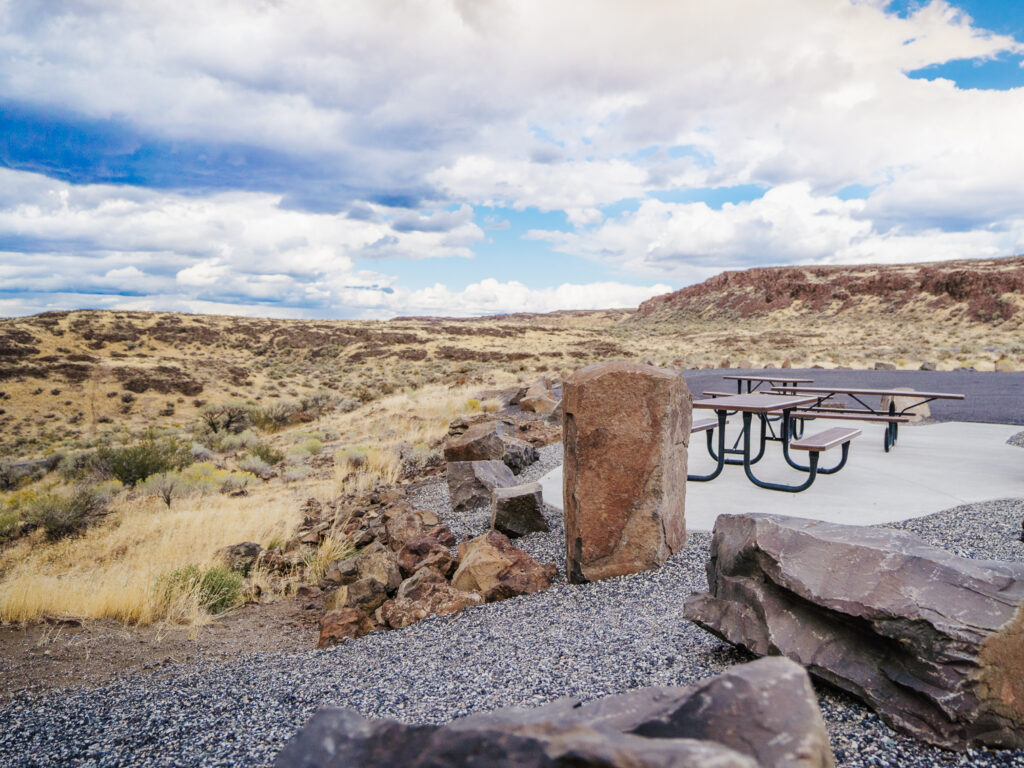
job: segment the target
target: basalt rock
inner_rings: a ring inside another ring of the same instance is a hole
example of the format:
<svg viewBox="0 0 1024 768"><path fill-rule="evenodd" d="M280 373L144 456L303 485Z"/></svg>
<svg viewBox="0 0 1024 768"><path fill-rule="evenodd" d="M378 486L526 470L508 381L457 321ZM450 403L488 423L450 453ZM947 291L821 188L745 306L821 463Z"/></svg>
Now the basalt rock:
<svg viewBox="0 0 1024 768"><path fill-rule="evenodd" d="M263 550L259 544L254 542L243 542L220 549L218 554L223 558L230 570L246 575L258 561Z"/></svg>
<svg viewBox="0 0 1024 768"><path fill-rule="evenodd" d="M452 558L448 546L442 545L437 538L430 536L422 536L411 540L400 550L397 556L398 564L403 576L407 577L424 568L432 568L445 577L451 576L457 566L457 562Z"/></svg>
<svg viewBox="0 0 1024 768"><path fill-rule="evenodd" d="M893 727L944 748L961 750L976 746L1022 748L1024 739L1024 564L960 558L903 531L839 525L804 519L754 514L719 517L715 525L708 571L710 592L688 600L684 615L718 636L760 655L785 655L803 665L813 674L863 700Z"/></svg>
<svg viewBox="0 0 1024 768"><path fill-rule="evenodd" d="M474 605L483 604L483 599L479 594L456 589L434 568L422 568L403 582L394 598L382 604L376 613L377 619L391 628L401 628L426 618L431 615L444 615L457 612Z"/></svg>
<svg viewBox="0 0 1024 768"><path fill-rule="evenodd" d="M539 458L536 448L529 443L511 436L508 432L512 422L488 421L469 426L464 433L454 436L450 436L445 448L445 461L450 462L483 461L492 460L503 461L516 475Z"/></svg>
<svg viewBox="0 0 1024 768"><path fill-rule="evenodd" d="M576 584L656 568L685 544L684 503L692 398L681 372L628 362L612 362L590 366L572 374L564 383L564 465L563 486L568 578Z"/></svg>
<svg viewBox="0 0 1024 768"><path fill-rule="evenodd" d="M374 619L362 611L355 608L345 608L345 609L327 612L320 620L320 632L317 647L322 649L338 643L345 639L353 639L369 633L379 628Z"/></svg>
<svg viewBox="0 0 1024 768"><path fill-rule="evenodd" d="M515 475L503 462L495 460L484 461L451 462L447 463L447 480L452 508L457 511L483 505L490 504L492 491L496 488L516 485Z"/></svg>
<svg viewBox="0 0 1024 768"><path fill-rule="evenodd" d="M491 527L511 538L516 538L535 532L546 532L551 530L543 514L542 486L538 483L529 483L521 485L495 489L492 495L492 518Z"/></svg>
<svg viewBox="0 0 1024 768"><path fill-rule="evenodd" d="M401 504L385 512L385 525L389 547L396 552L400 550L410 541L425 535L428 530L439 525L439 519L435 513L429 510L413 509L409 504Z"/></svg>
<svg viewBox="0 0 1024 768"><path fill-rule="evenodd" d="M506 536L492 529L482 536L460 544L458 552L460 565L452 578L452 585L458 589L479 592L488 603L548 589L556 572L554 564L542 565L526 552L513 546Z"/></svg>
<svg viewBox="0 0 1024 768"><path fill-rule="evenodd" d="M390 720L366 720L352 710L320 709L280 753L275 764L279 768L401 765L410 768L453 768L483 765L502 768L832 768L834 762L821 716L806 674L799 666L782 659L742 665L693 687L642 689L589 702L566 698L538 708L508 709L462 718L442 726L429 725L409 726Z"/></svg>

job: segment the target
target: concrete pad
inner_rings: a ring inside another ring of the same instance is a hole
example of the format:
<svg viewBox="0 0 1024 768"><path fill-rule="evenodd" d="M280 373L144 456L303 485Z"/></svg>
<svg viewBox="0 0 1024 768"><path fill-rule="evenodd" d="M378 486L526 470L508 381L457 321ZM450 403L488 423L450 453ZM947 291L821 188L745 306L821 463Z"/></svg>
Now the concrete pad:
<svg viewBox="0 0 1024 768"><path fill-rule="evenodd" d="M711 530L718 514L765 512L847 524L866 525L893 522L927 515L959 505L994 499L1024 497L1024 448L1007 445L1006 440L1021 430L1021 426L960 422L901 425L898 444L887 455L883 449L883 425L857 422L820 419L807 424L807 436L834 426L862 428L863 434L852 442L847 466L837 474L819 476L809 490L794 494L758 488L748 481L741 466L725 466L718 478L709 482L689 482L686 494L686 523L689 530ZM757 478L775 482L798 483L806 476L786 466L779 443L768 442L763 460L753 467ZM690 448L690 473L708 473L714 468L703 435L695 435ZM560 466L540 479L546 504L562 508L562 475ZM820 462L825 467L833 466L841 456L839 448L823 453ZM737 434L738 425L727 426L727 440ZM793 452L796 461L807 463L803 452Z"/></svg>

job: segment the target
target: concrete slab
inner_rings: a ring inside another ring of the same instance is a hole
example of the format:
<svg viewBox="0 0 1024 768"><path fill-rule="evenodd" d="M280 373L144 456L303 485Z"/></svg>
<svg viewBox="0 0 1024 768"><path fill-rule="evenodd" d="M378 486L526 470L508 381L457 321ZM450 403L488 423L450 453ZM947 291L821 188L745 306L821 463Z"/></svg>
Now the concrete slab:
<svg viewBox="0 0 1024 768"><path fill-rule="evenodd" d="M852 442L848 465L836 475L820 476L809 490L795 494L760 489L749 482L741 466L727 466L715 481L687 483L686 518L688 530L711 530L718 514L762 512L810 518L839 523L866 525L898 521L922 516L963 504L995 499L1024 497L1024 449L1006 444L1007 439L1021 430L1020 426L963 422L948 422L901 426L898 445L887 455L883 449L883 425L823 420L808 424L807 435L835 426L862 428L864 434ZM764 458L754 469L759 478L776 482L798 483L802 475L785 465L779 444L769 442ZM560 466L540 479L545 502L558 508L562 507L562 475ZM690 472L710 472L714 465L707 453L703 436L695 435L690 452ZM839 458L839 448L822 455L822 465L833 466ZM736 426L730 423L726 436L735 435Z"/></svg>

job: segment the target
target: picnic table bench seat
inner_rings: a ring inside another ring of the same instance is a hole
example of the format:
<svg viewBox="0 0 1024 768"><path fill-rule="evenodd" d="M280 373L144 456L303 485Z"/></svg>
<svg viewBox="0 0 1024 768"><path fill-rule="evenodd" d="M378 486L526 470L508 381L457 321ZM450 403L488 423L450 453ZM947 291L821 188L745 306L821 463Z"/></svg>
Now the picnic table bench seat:
<svg viewBox="0 0 1024 768"><path fill-rule="evenodd" d="M812 452L823 452L847 443L862 434L861 429L835 427L816 434L789 442L789 450L800 450Z"/></svg>
<svg viewBox="0 0 1024 768"><path fill-rule="evenodd" d="M706 418L708 419L694 420L691 426L691 433L696 433L711 430L718 426L718 422L717 418Z"/></svg>
<svg viewBox="0 0 1024 768"><path fill-rule="evenodd" d="M876 414L858 409L837 409L805 410L791 412L791 418L810 420L819 418L841 420L855 420L871 422L906 423L910 422L910 417L884 414Z"/></svg>

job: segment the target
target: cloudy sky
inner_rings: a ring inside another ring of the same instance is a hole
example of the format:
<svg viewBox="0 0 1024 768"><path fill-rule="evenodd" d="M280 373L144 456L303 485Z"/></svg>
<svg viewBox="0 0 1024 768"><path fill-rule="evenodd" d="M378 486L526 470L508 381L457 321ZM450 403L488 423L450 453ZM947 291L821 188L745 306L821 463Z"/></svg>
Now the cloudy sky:
<svg viewBox="0 0 1024 768"><path fill-rule="evenodd" d="M381 318L410 314L461 315L632 305L728 269L784 264L896 262L1011 255L1024 252L1024 3L995 0L771 0L212 0L0 0L0 316L70 308L125 308L298 317Z"/></svg>

